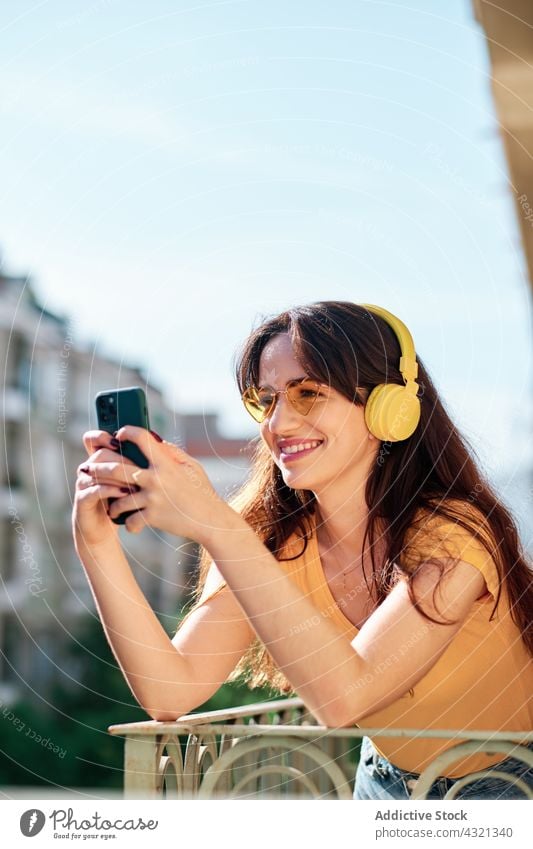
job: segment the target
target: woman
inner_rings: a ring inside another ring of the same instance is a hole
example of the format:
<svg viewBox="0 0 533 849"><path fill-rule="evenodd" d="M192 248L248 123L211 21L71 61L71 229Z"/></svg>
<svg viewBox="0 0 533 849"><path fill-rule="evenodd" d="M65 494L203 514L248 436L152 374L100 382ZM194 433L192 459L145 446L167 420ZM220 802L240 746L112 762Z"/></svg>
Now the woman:
<svg viewBox="0 0 533 849"><path fill-rule="evenodd" d="M73 523L76 548L87 574L108 640L136 698L153 719L172 720L202 704L228 678L246 672L253 687L268 682L283 692L297 692L320 723L332 727L354 726L441 729L485 729L525 732L533 728L533 679L533 577L520 546L515 523L476 466L470 451L450 420L403 324L384 309L345 302L322 302L292 309L263 323L247 340L237 361L237 380L246 408L259 424L259 437L250 479L229 504L217 496L201 465L177 447L136 427L123 427L114 436L96 430L83 436L90 460L78 471ZM170 641L139 589L120 546L116 525L108 518L136 508L125 527L134 534L147 525L198 541L203 550L197 602ZM418 775L436 756L457 742L446 738L364 738L354 798L408 798ZM457 779L489 767L512 774L533 787L533 767L500 753L470 755L450 762L432 787L428 798L441 798ZM524 798L518 786L495 776L467 784L459 794L460 798ZM151 462L143 471L115 455L123 439L135 441Z"/></svg>

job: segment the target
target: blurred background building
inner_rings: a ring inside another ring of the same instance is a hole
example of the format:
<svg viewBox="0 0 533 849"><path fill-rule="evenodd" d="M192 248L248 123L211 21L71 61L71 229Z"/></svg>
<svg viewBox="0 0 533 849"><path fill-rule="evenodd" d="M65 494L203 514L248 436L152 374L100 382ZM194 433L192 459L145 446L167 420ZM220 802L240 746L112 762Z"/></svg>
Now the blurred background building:
<svg viewBox="0 0 533 849"><path fill-rule="evenodd" d="M70 648L82 618L95 615L95 607L85 575L74 550L71 531L71 512L76 469L85 455L80 435L95 426L94 397L100 390L138 385L146 390L152 428L202 461L217 491L226 496L239 484L247 472L246 440L226 439L217 432L216 415L182 415L169 408L157 387L148 384L142 370L135 365L106 358L76 344L76 330L67 318L50 313L37 302L29 279L1 275L0 280L0 356L4 365L3 420L3 449L0 456L0 697L5 704L17 700L20 682L27 682L44 699L56 685L58 676L65 680L70 674ZM183 604L191 594L196 560L196 546L188 541L146 528L142 534L130 535L121 529L127 554L141 588L162 621L171 631Z"/></svg>

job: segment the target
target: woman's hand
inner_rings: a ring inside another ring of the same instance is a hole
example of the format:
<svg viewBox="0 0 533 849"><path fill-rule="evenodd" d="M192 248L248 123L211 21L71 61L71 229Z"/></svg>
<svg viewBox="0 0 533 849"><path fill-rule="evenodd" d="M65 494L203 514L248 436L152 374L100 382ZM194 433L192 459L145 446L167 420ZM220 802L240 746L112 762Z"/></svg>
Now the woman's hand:
<svg viewBox="0 0 533 849"><path fill-rule="evenodd" d="M136 533L148 526L202 543L212 528L224 526L224 514L230 509L224 500L218 496L200 463L174 444L156 438L143 428L128 425L121 428L115 435L118 441L128 440L136 444L149 461L149 468L141 469L132 464L126 466L124 462L88 462L88 472L95 483L132 487L138 485L140 490L130 495L125 495L111 505L109 512L111 518L129 510L139 511L126 519L125 526L129 532Z"/></svg>
<svg viewBox="0 0 533 849"><path fill-rule="evenodd" d="M112 442L113 437L105 431L87 431L82 437L89 459L78 466L72 520L73 536L77 551L116 540L118 536L118 526L110 520L108 512L108 498L116 497L121 502L125 494L129 495L131 488L120 482L102 477L97 481L88 472L89 465L118 463L121 465L130 464L133 471L138 468L133 463L117 454Z"/></svg>

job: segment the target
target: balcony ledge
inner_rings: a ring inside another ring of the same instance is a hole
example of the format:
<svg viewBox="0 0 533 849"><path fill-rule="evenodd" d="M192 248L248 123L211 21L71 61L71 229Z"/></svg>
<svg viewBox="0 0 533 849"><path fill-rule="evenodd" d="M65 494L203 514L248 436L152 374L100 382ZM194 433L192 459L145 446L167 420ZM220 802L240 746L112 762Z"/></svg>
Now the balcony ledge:
<svg viewBox="0 0 533 849"><path fill-rule="evenodd" d="M416 737L453 739L455 745L446 749L424 770L412 790L411 799L424 799L433 782L448 765L474 752L511 753L533 768L533 753L525 746L516 745L533 740L533 732L500 731L492 730L398 729L357 726L332 728L318 724L299 697L242 706L230 709L187 714L173 721L150 720L109 726L109 733L125 737L125 796L139 798L294 798L352 799L357 754L361 737ZM524 788L526 798L533 798L533 793Z"/></svg>

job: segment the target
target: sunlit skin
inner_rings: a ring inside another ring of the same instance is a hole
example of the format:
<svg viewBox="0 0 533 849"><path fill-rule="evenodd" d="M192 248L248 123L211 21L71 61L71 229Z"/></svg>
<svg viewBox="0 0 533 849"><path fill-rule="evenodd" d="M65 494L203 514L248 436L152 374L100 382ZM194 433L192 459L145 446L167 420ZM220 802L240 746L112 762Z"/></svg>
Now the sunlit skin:
<svg viewBox="0 0 533 849"><path fill-rule="evenodd" d="M361 545L368 514L364 494L367 478L378 454L380 443L368 430L364 416L364 407L355 405L335 389L325 386L310 412L304 416L293 408L285 395L280 395L272 413L259 425L261 437L269 448L286 484L292 488L312 490L317 500L320 518L327 528L328 543L335 546L337 553L353 554ZM259 382L261 386L267 385L275 390L282 390L290 380L307 376L295 357L289 334L283 333L272 338L265 347L260 358ZM283 458L278 444L279 439L296 439L306 442L324 440L320 446L304 456Z"/></svg>

